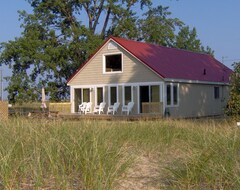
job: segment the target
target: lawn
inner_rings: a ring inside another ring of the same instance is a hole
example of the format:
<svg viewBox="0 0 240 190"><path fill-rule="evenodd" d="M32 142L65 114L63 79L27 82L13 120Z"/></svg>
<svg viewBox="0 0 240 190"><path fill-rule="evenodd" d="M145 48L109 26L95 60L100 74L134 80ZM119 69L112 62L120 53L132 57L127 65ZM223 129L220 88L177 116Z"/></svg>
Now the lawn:
<svg viewBox="0 0 240 190"><path fill-rule="evenodd" d="M234 122L220 119L216 120L175 120L141 121L130 122L124 121L92 121L88 120L74 121L11 118L10 122L0 123L0 189L73 189L100 190L149 189L153 190L158 189L240 189L240 133Z"/></svg>

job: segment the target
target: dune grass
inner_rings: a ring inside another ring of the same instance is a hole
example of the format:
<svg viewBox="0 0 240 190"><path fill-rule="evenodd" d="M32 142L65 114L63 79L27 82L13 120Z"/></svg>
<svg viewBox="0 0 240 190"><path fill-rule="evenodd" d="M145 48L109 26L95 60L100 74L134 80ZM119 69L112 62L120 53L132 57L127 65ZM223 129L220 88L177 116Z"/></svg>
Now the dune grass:
<svg viewBox="0 0 240 190"><path fill-rule="evenodd" d="M202 120L173 120L151 121L123 122L105 121L83 121L42 120L15 118L8 122L4 123L0 123L0 187L7 189L79 189L100 190L117 189L117 184L120 179L124 177L129 168L131 167L139 153L144 152L154 154L159 161L159 183L165 183L166 189L240 189L240 168L239 164L240 158L240 142L239 131L230 121Z"/></svg>

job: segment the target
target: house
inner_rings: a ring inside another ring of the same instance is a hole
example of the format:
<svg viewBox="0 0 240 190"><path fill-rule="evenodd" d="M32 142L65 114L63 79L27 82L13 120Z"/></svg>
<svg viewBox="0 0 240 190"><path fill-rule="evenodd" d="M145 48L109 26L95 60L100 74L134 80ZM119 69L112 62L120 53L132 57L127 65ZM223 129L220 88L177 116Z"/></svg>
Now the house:
<svg viewBox="0 0 240 190"><path fill-rule="evenodd" d="M73 76L69 79L67 84L70 86L71 104L71 112L75 114L78 110L78 105L82 102L92 102L92 108L102 102L107 102L106 108L116 102L120 102L120 107L131 101L135 103L131 114L154 113L176 117L193 117L217 115L223 114L229 95L229 77L232 72L232 70L225 66L210 55L172 48L165 47L114 37L110 37L105 42L88 61L79 68ZM121 114L121 108L118 113Z"/></svg>

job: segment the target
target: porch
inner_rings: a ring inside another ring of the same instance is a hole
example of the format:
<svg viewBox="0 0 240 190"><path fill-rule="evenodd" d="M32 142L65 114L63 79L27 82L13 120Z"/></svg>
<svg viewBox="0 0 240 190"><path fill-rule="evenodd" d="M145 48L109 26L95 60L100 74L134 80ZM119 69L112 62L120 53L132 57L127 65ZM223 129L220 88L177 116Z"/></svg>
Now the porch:
<svg viewBox="0 0 240 190"><path fill-rule="evenodd" d="M128 105L129 101L134 103L133 109L132 107L131 115L146 114L154 114L163 116L165 108L164 97L164 82L152 82L150 83L138 83L116 84L94 85L87 85L71 86L71 113L78 114L79 110L79 106L84 102L88 102L91 103L91 107L89 113L93 113L95 107L99 106L101 102L105 102L106 104L105 108L103 109L103 113L107 113L108 108L116 103L120 104L119 108L116 114L121 118L122 112L122 108Z"/></svg>

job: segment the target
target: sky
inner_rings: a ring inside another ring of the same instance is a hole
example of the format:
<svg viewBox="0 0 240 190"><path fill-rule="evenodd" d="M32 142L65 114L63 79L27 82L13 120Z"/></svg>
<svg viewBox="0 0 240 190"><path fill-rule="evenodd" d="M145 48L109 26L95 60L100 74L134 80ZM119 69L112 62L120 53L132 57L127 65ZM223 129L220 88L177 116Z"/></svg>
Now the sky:
<svg viewBox="0 0 240 190"><path fill-rule="evenodd" d="M215 58L223 63L231 69L233 62L240 62L240 0L153 0L153 5L156 6L160 4L164 6L169 6L169 11L172 11L172 17L180 18L186 25L197 28L198 37L201 41L203 45L211 47L214 51ZM0 0L0 42L6 42L20 36L22 30L20 27L21 22L19 20L18 10L25 10L28 12L32 10L27 1L23 0ZM3 72L5 76L10 72ZM3 71L8 69L2 67Z"/></svg>

